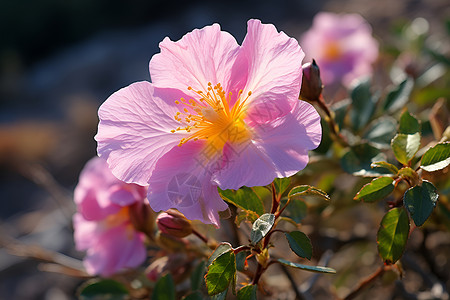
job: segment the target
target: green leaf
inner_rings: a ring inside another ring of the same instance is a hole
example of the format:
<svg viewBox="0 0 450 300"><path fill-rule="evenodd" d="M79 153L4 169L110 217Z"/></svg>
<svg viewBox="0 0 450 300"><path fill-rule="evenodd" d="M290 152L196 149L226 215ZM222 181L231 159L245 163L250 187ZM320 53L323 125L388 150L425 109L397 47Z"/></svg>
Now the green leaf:
<svg viewBox="0 0 450 300"><path fill-rule="evenodd" d="M251 188L246 187L242 187L241 189L235 191L229 190L219 190L221 197L226 201L233 204L238 207L244 210L250 211L255 213L259 216L264 213L264 207L262 202L259 198L253 191Z"/></svg>
<svg viewBox="0 0 450 300"><path fill-rule="evenodd" d="M191 290L193 291L198 290L200 289L203 282L204 275L206 270L206 261L202 260L196 267L192 272L190 278L191 286Z"/></svg>
<svg viewBox="0 0 450 300"><path fill-rule="evenodd" d="M412 184L414 185L419 179L419 177L416 171L409 167L403 167L405 168L401 168L398 172L398 176L407 180Z"/></svg>
<svg viewBox="0 0 450 300"><path fill-rule="evenodd" d="M397 86L391 89L386 98L383 109L391 113L402 108L408 101L412 90L414 85L414 82L412 78L409 77L403 81Z"/></svg>
<svg viewBox="0 0 450 300"><path fill-rule="evenodd" d="M202 296L201 292L197 291L196 291L194 292L193 292L187 295L187 296L181 299L185 300L204 300L203 296Z"/></svg>
<svg viewBox="0 0 450 300"><path fill-rule="evenodd" d="M302 220L306 217L307 213L307 206L305 202L303 200L293 198L290 202L284 211L283 214L290 218L297 223L301 223Z"/></svg>
<svg viewBox="0 0 450 300"><path fill-rule="evenodd" d="M206 282L207 290L209 295L215 295L227 290L228 287L231 281L235 282L236 270L236 261L234 252L231 250L222 254L214 260L210 266L208 267L208 271L206 275Z"/></svg>
<svg viewBox="0 0 450 300"><path fill-rule="evenodd" d="M120 300L129 298L129 293L126 287L122 284L116 281L111 279L107 279L99 280L95 279L87 282L81 287L80 298L82 300Z"/></svg>
<svg viewBox="0 0 450 300"><path fill-rule="evenodd" d="M250 285L252 284L245 286L240 289L237 294L237 299L240 300L257 300L256 296L257 286L258 285Z"/></svg>
<svg viewBox="0 0 450 300"><path fill-rule="evenodd" d="M362 137L368 140L373 143L385 148L389 146L391 139L395 136L397 127L397 122L394 118L390 117L383 116L375 120L371 123L369 128Z"/></svg>
<svg viewBox="0 0 450 300"><path fill-rule="evenodd" d="M289 233L285 233L285 235L289 243L290 248L300 257L309 259L310 261L312 254L312 245L310 239L302 232L298 231L294 231Z"/></svg>
<svg viewBox="0 0 450 300"><path fill-rule="evenodd" d="M325 200L330 200L330 199L326 192L323 191L315 187L307 185L302 185L294 187L290 190L288 194L288 198L296 197L300 197L301 198L307 196L317 196Z"/></svg>
<svg viewBox="0 0 450 300"><path fill-rule="evenodd" d="M370 78L359 82L354 88L351 92L352 108L350 112L350 119L353 126L353 129L357 130L361 128L368 123L375 110L376 98L372 96L372 94L370 91L371 83Z"/></svg>
<svg viewBox="0 0 450 300"><path fill-rule="evenodd" d="M385 263L392 264L396 262L402 255L404 251L408 237L410 225L409 224L409 218L404 208L393 208L385 214L380 225L377 236L378 250Z"/></svg>
<svg viewBox="0 0 450 300"><path fill-rule="evenodd" d="M410 213L412 218L417 227L423 225L432 212L435 206L439 196L435 187L432 183L424 180L421 186L417 185L407 190L404 196L404 204Z"/></svg>
<svg viewBox="0 0 450 300"><path fill-rule="evenodd" d="M337 272L333 269L328 267L316 266L310 266L292 262L282 259L278 259L278 263L279 262L284 265L291 267L300 269L308 271L320 273L334 274Z"/></svg>
<svg viewBox="0 0 450 300"><path fill-rule="evenodd" d="M399 128L398 132L404 134L413 134L420 133L421 127L419 121L407 111L403 112L400 118L399 124Z"/></svg>
<svg viewBox="0 0 450 300"><path fill-rule="evenodd" d="M245 263L246 259L249 254L249 252L247 251L241 251L236 254L236 267L238 271L243 271L245 268Z"/></svg>
<svg viewBox="0 0 450 300"><path fill-rule="evenodd" d="M209 266L215 259L224 253L229 251L232 250L232 247L230 243L226 242L223 242L219 244L214 251L210 256L208 259L207 265Z"/></svg>
<svg viewBox="0 0 450 300"><path fill-rule="evenodd" d="M267 234L272 228L274 224L275 219L275 215L273 214L268 213L264 214L254 222L252 228L250 236L251 243L254 244L258 243L261 239L267 235Z"/></svg>
<svg viewBox="0 0 450 300"><path fill-rule="evenodd" d="M363 186L359 192L358 192L354 198L354 200L361 200L365 202L373 202L384 198L388 196L394 189L394 180L390 177L379 177L374 179L369 183Z"/></svg>
<svg viewBox="0 0 450 300"><path fill-rule="evenodd" d="M450 142L446 142L444 143L440 143L429 149L427 151L422 157L421 161L421 165L420 167L426 171L431 172L442 169L446 167L450 164Z"/></svg>
<svg viewBox="0 0 450 300"><path fill-rule="evenodd" d="M391 164L384 161L379 161L381 162L375 162L371 164L371 167L374 168L382 168L387 170L391 173L395 175L397 174L399 170L398 169L396 166Z"/></svg>
<svg viewBox="0 0 450 300"><path fill-rule="evenodd" d="M228 289L226 289L226 290L218 294L211 296L211 300L225 300L226 298Z"/></svg>
<svg viewBox="0 0 450 300"><path fill-rule="evenodd" d="M421 138L420 133L410 134L406 134L398 133L391 142L391 146L395 156L400 163L406 165L412 160L419 149L420 145L420 140Z"/></svg>
<svg viewBox="0 0 450 300"><path fill-rule="evenodd" d="M175 286L171 275L170 273L160 278L156 284L152 294L152 300L175 300Z"/></svg>
<svg viewBox="0 0 450 300"><path fill-rule="evenodd" d="M287 177L283 178L275 178L275 180L273 181L276 191L276 192L278 195L282 195L287 189L289 186L291 181L290 177Z"/></svg>
<svg viewBox="0 0 450 300"><path fill-rule="evenodd" d="M345 153L341 159L341 164L343 169L347 172L354 175L361 176L378 176L383 175L383 169L379 168L372 168L371 165L372 163L386 160L386 156L378 149L366 143L353 146L351 148L347 153Z"/></svg>

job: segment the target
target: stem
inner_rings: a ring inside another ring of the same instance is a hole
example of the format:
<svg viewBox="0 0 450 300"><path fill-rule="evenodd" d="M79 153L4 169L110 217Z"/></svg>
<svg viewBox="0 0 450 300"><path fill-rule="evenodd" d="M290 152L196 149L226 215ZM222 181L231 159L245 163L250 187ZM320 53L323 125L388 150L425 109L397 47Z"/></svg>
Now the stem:
<svg viewBox="0 0 450 300"><path fill-rule="evenodd" d="M234 254L236 254L243 251L250 250L251 250L251 247L247 245L243 245L238 247L234 249L233 250Z"/></svg>
<svg viewBox="0 0 450 300"><path fill-rule="evenodd" d="M202 240L205 244L208 244L208 240L204 235L200 233L195 229L193 227L192 232L192 233Z"/></svg>
<svg viewBox="0 0 450 300"><path fill-rule="evenodd" d="M391 267L386 265L379 268L372 274L366 278L360 281L357 287L344 298L344 300L349 300L354 298L365 288L369 285L373 283L377 278L382 276L386 270Z"/></svg>
<svg viewBox="0 0 450 300"><path fill-rule="evenodd" d="M345 147L348 147L349 145L345 138L339 133L339 128L334 119L331 113L331 112L326 104L322 95L320 95L319 100L320 101L315 101L324 112L325 112L326 116L326 120L329 126L330 130L336 141L340 144Z"/></svg>
<svg viewBox="0 0 450 300"><path fill-rule="evenodd" d="M293 290L294 290L296 297L296 299L303 300L305 300L305 298L302 294L300 290L298 288L296 283L294 279L288 270L284 265L280 264L280 267L290 282Z"/></svg>
<svg viewBox="0 0 450 300"><path fill-rule="evenodd" d="M255 273L255 278L254 276L252 284L254 285L257 285L260 278L264 270L264 269L261 264L258 263L256 272Z"/></svg>
<svg viewBox="0 0 450 300"><path fill-rule="evenodd" d="M274 214L275 214L279 206L279 197L277 197L275 186L273 182L272 183L271 185L272 189L272 206L271 213Z"/></svg>

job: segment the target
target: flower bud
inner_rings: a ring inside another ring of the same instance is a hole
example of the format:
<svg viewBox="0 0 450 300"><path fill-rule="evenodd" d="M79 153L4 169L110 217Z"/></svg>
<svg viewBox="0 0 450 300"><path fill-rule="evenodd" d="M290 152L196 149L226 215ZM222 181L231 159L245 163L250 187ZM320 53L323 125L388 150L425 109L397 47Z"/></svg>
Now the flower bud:
<svg viewBox="0 0 450 300"><path fill-rule="evenodd" d="M320 96L322 92L323 87L322 82L320 76L320 70L314 59L313 59L312 63L308 62L302 66L303 72L303 76L301 89L300 94L300 99L304 100L313 101L319 101Z"/></svg>
<svg viewBox="0 0 450 300"><path fill-rule="evenodd" d="M153 234L154 225L156 216L155 212L151 208L149 204L145 201L141 201L133 204L129 207L130 220L136 230L144 233L148 236Z"/></svg>
<svg viewBox="0 0 450 300"><path fill-rule="evenodd" d="M180 238L186 237L192 233L192 229L191 222L182 214L176 210L172 209L169 210L158 215L156 222L160 231L165 234Z"/></svg>

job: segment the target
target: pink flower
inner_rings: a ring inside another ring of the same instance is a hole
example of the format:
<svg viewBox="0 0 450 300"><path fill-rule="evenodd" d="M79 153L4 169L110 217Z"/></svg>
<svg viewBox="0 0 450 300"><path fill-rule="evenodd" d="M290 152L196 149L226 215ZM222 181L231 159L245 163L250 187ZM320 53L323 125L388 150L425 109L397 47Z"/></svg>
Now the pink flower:
<svg viewBox="0 0 450 300"><path fill-rule="evenodd" d="M320 68L322 79L325 85L335 82L342 82L347 86L355 79L361 76L368 75L372 72L372 63L378 58L378 43L372 36L372 30L370 25L358 14L346 14L340 15L322 12L316 15L314 19L312 28L303 35L301 39L301 43L308 57L316 60Z"/></svg>
<svg viewBox="0 0 450 300"><path fill-rule="evenodd" d="M83 262L88 274L99 274L105 276L111 275L125 268L130 268L138 266L145 260L146 254L143 242L144 238L143 234L135 230L130 220L129 213L130 206L142 201L145 197L146 188L133 184L127 184L114 177L103 159L96 157L89 161L81 172L79 182L75 189L74 200L77 205L78 211L73 217L74 227L74 235L76 247L79 251L88 250Z"/></svg>
<svg viewBox="0 0 450 300"><path fill-rule="evenodd" d="M176 208L188 218L219 225L218 211L227 210L227 205L220 197L217 189L237 189L244 185L249 186L268 185L274 178L291 176L306 166L308 159L308 150L316 148L321 140L320 117L311 105L298 99L301 83L303 52L295 39L290 38L270 24L263 24L258 20L249 20L248 31L241 47L229 33L221 31L218 24L194 30L175 43L166 37L160 44L161 52L153 56L149 65L152 82L137 82L112 94L99 109L100 122L97 137L99 155L107 161L115 176L124 181L149 186L147 198L155 211Z"/></svg>

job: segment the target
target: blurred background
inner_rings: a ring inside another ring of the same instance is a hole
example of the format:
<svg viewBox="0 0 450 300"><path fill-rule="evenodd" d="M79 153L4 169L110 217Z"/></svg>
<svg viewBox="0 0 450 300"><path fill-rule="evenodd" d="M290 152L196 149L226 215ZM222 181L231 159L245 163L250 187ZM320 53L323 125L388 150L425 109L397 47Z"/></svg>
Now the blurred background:
<svg viewBox="0 0 450 300"><path fill-rule="evenodd" d="M312 17L320 11L344 13L357 12L364 16L373 27L375 37L379 40L383 51L396 54L389 47L398 46L396 35L402 26L420 17L426 22L418 29L436 37L448 38L445 32L450 25L450 5L448 0L377 0L344 0L336 1L280 0L274 1L262 0L216 1L108 0L42 0L38 1L25 0L21 1L1 1L0 7L0 246L0 299L75 299L75 292L82 280L70 276L60 275L56 265L42 265L36 260L8 254L12 252L26 256L44 257L59 252L71 257L82 258L82 254L74 250L70 217L74 211L72 193L80 171L86 161L96 154L93 137L96 132L98 107L111 93L135 81L149 80L148 63L153 54L158 53L158 43L166 36L178 41L186 32L217 22L241 43L246 31L246 21L251 18L261 19L265 23L271 23L296 39L311 26ZM395 59L395 55L380 57L379 68ZM66 256L57 258L76 264ZM26 245L40 245L37 249Z"/></svg>

